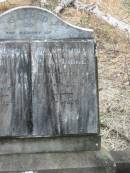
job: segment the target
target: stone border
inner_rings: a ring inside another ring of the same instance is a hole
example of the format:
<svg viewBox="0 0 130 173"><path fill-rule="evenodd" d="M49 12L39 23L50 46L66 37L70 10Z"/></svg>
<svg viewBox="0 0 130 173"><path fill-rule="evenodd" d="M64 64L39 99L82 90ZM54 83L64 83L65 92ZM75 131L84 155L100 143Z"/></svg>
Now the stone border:
<svg viewBox="0 0 130 173"><path fill-rule="evenodd" d="M55 137L25 137L27 138L22 137L16 138L6 137L0 138L0 155L7 154L14 154L33 153L37 153L58 152L78 151L83 151L87 150L91 151L100 149L101 141L101 140L100 136L95 135L87 136L83 135L85 136L73 136Z"/></svg>
<svg viewBox="0 0 130 173"><path fill-rule="evenodd" d="M92 152L92 151L73 152L69 152L65 153L66 152L60 153L46 153L26 154L22 154L2 155L0 157L0 171L1 173L6 172L17 172L32 171L36 171L39 173L90 173L115 173L116 166L115 165L113 159L107 151L103 150L99 151Z"/></svg>

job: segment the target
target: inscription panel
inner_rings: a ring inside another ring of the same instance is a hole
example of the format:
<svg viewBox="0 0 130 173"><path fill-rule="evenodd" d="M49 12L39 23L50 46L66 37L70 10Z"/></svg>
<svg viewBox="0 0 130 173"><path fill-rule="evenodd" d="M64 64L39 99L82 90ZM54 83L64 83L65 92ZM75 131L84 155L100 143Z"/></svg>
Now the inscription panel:
<svg viewBox="0 0 130 173"><path fill-rule="evenodd" d="M11 43L5 42L0 42L0 136L10 136L25 135L30 133L32 129L31 124L31 104L30 106L31 96L30 90L31 76L30 69L31 61L29 57L29 45L26 43L19 43L9 42Z"/></svg>
<svg viewBox="0 0 130 173"><path fill-rule="evenodd" d="M98 133L98 119L97 96L96 75L94 49L94 43L92 39L87 41L77 41L68 42L70 41L58 42L32 42L32 90L33 112L33 131L34 135L38 134L46 136L57 135L94 133Z"/></svg>

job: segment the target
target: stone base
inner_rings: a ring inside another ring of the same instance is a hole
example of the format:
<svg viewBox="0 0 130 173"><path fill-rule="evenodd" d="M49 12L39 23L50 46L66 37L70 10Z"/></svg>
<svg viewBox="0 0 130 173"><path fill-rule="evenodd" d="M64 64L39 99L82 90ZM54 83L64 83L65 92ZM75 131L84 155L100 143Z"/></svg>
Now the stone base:
<svg viewBox="0 0 130 173"><path fill-rule="evenodd" d="M102 151L94 151L76 152L56 153L49 153L21 154L1 155L0 158L0 172L12 172L16 172L33 171L37 173L115 173L115 167L114 162L110 155L104 150L100 150Z"/></svg>
<svg viewBox="0 0 130 173"><path fill-rule="evenodd" d="M57 137L52 138L50 137L32 137L24 138L26 137L20 138L0 138L0 155L7 154L24 154L31 153L54 152L59 152L78 151L92 151L99 150L101 145L101 139L99 135L85 135L81 136L75 136Z"/></svg>

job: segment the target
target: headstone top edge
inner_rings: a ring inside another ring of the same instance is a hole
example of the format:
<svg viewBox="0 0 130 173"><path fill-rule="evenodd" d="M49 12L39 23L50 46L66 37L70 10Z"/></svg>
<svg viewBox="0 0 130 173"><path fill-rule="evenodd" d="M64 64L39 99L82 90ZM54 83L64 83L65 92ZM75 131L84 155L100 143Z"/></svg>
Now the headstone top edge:
<svg viewBox="0 0 130 173"><path fill-rule="evenodd" d="M79 32L85 34L86 32L86 38L88 38L87 35L89 35L89 38L93 39L94 37L94 33L93 29L85 28L77 26L76 26L65 21L58 16L52 12L44 8L33 6L19 6L21 7L16 7L6 11L0 14L0 19L5 16L11 13L25 9L30 9L34 10L32 9L43 11L41 12L45 12L55 17L61 22L67 26L78 31Z"/></svg>

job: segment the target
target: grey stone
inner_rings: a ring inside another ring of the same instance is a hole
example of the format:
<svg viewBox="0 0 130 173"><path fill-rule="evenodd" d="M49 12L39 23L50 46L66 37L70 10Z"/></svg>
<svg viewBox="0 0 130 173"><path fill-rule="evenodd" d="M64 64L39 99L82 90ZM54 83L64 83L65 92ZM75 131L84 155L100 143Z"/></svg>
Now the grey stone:
<svg viewBox="0 0 130 173"><path fill-rule="evenodd" d="M35 39L39 40L52 39L50 40L57 39L80 39L85 38L85 39L89 38L93 38L93 31L90 29L81 29L83 28L73 26L64 22L58 17L49 11L38 7L34 7L29 6L25 7L19 7L15 9L7 11L1 15L0 16L0 39L3 40L7 40L12 39L10 40L23 39L28 39L30 40Z"/></svg>
<svg viewBox="0 0 130 173"><path fill-rule="evenodd" d="M129 150L123 151L111 151L111 154L115 162L116 166L116 173L130 173L130 148Z"/></svg>
<svg viewBox="0 0 130 173"><path fill-rule="evenodd" d="M7 155L0 156L0 172L15 172L34 171L38 171L38 173L74 173L72 172L79 173L115 173L115 167L114 162L110 155L106 151L102 150L100 151L91 152L87 151L82 152L56 153L45 153L35 154Z"/></svg>
<svg viewBox="0 0 130 173"><path fill-rule="evenodd" d="M27 153L53 152L91 150L99 150L100 148L99 124L98 109L97 74L97 70L95 52L95 41L93 35L93 30L79 28L68 24L52 13L47 10L36 7L25 6L13 9L0 15L0 100L0 135L1 139L0 144L0 154Z"/></svg>
<svg viewBox="0 0 130 173"><path fill-rule="evenodd" d="M92 30L79 28L66 23L50 12L40 8L27 6L14 9L4 13L0 17L0 87L0 137L30 137L28 136L36 137L53 137L69 135L84 135L89 139L87 136L91 135L92 137L98 135L94 140L99 139L98 147L100 146L99 131L98 104L97 79L97 69L95 53L95 43Z"/></svg>
<svg viewBox="0 0 130 173"><path fill-rule="evenodd" d="M99 150L100 148L100 136L94 135L92 136L79 136L61 137L49 138L45 138L37 137L35 140L35 137L25 138L18 138L14 139L6 138L1 138L0 141L0 155L6 154L10 154L37 153L57 152L61 152L78 151L85 151L90 150L88 151Z"/></svg>
<svg viewBox="0 0 130 173"><path fill-rule="evenodd" d="M26 135L31 133L32 129L32 125L31 118L32 120L31 109L32 109L31 102L31 60L29 57L30 52L28 44L19 42L20 43L14 42L4 42L0 41L0 95L0 136L15 136L19 134L22 135Z"/></svg>
<svg viewBox="0 0 130 173"><path fill-rule="evenodd" d="M39 173L111 173L115 173L115 165L110 155L105 150L97 151L90 151L100 149L99 123L97 81L97 68L95 52L95 42L93 34L93 30L79 28L68 24L47 10L35 7L28 7L20 7L6 12L0 16L0 106L0 172L20 172L31 171Z"/></svg>
<svg viewBox="0 0 130 173"><path fill-rule="evenodd" d="M97 93L96 70L96 63L94 51L94 44L93 40L82 41L65 41L43 42L45 41L20 42L12 41L0 42L0 65L1 74L0 79L1 83L0 85L1 89L0 120L0 136L27 136L31 135L36 136L49 136L81 134L98 134L99 130L98 123L98 110Z"/></svg>
<svg viewBox="0 0 130 173"><path fill-rule="evenodd" d="M38 135L36 134L47 136L59 135L84 134L96 134L99 132L98 121L98 112L97 93L96 70L96 61L94 51L94 40L80 40L78 41L72 41L36 42L32 42L32 86L33 114L33 135Z"/></svg>

